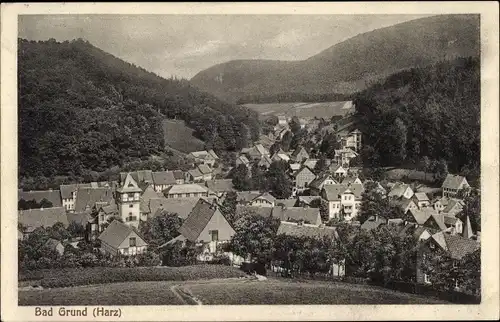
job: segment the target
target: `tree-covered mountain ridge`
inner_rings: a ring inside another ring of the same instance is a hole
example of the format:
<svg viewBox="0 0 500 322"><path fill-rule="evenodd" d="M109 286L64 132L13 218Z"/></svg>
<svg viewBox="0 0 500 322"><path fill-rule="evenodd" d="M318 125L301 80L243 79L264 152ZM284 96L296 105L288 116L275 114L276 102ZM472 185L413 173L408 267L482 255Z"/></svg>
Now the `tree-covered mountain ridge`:
<svg viewBox="0 0 500 322"><path fill-rule="evenodd" d="M271 96L287 92L318 94L336 93L349 94L366 88L366 84L381 79L401 69L424 66L443 60L450 60L458 57L479 56L480 49L479 40L479 15L457 15L439 15L414 20L360 34L337 44L303 61L251 60L235 60L213 66L200 72L190 80L193 84L223 99L234 101L247 97Z"/></svg>
<svg viewBox="0 0 500 322"><path fill-rule="evenodd" d="M19 169L20 175L29 177L62 175L77 176L89 171L103 171L111 167L162 153L165 149L161 121L166 118L180 119L195 130L195 135L206 143L207 147L225 150L236 150L247 144L247 140L258 137L260 125L256 113L245 108L226 103L200 90L185 80L165 79L103 51L82 39L60 42L54 40L42 41L30 41L18 39L18 89Z"/></svg>
<svg viewBox="0 0 500 322"><path fill-rule="evenodd" d="M459 173L475 178L479 178L480 164L480 123L481 119L480 90L480 59L473 57L468 57L437 63L426 67L409 69L395 74L357 94L354 100L357 112L356 117L358 125L363 133L363 147L362 154L365 165L378 166L417 165L424 157L446 163L451 173Z"/></svg>

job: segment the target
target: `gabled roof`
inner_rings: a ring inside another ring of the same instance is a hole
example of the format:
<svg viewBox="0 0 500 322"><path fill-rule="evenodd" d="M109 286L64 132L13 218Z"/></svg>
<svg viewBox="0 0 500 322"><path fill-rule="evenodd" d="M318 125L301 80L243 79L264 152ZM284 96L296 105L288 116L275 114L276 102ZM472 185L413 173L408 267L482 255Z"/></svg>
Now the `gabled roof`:
<svg viewBox="0 0 500 322"><path fill-rule="evenodd" d="M193 242L197 240L201 233L209 222L213 216L217 211L222 217L216 205L210 203L203 199L200 199L195 206L180 228L179 233L183 235L187 239Z"/></svg>
<svg viewBox="0 0 500 322"><path fill-rule="evenodd" d="M300 224L288 222L281 222L277 232L277 235L283 234L293 236L302 237L321 238L325 237L337 238L337 233L334 227L323 226L325 227L320 226L305 224Z"/></svg>
<svg viewBox="0 0 500 322"><path fill-rule="evenodd" d="M213 172L213 171L209 166L204 164L199 164L197 168L198 168L199 172L203 174L209 174Z"/></svg>
<svg viewBox="0 0 500 322"><path fill-rule="evenodd" d="M414 219L417 224L422 225L433 215L438 213L432 208L428 207L425 207L421 209L411 209L410 208L409 213Z"/></svg>
<svg viewBox="0 0 500 322"><path fill-rule="evenodd" d="M113 220L105 230L99 235L98 239L104 242L114 248L117 249L126 238L134 231L145 243L144 239L137 230L130 226L120 222L117 220Z"/></svg>
<svg viewBox="0 0 500 322"><path fill-rule="evenodd" d="M323 174L318 176L309 184L309 187L319 189L323 186L325 181L328 180L332 180L335 184L339 184L335 181L331 175L327 174Z"/></svg>
<svg viewBox="0 0 500 322"><path fill-rule="evenodd" d="M262 193L258 192L260 191L240 191L238 192L237 193L237 201L240 202L249 202L253 200Z"/></svg>
<svg viewBox="0 0 500 322"><path fill-rule="evenodd" d="M449 226L450 225L455 225L460 219L456 217L452 216L446 216L445 214L444 219L444 221L445 225Z"/></svg>
<svg viewBox="0 0 500 322"><path fill-rule="evenodd" d="M395 205L400 207L400 208L404 210L405 209L411 205L409 204L413 204L412 203L416 206L417 206L413 200L411 199L401 198L403 199L391 199L390 202Z"/></svg>
<svg viewBox="0 0 500 322"><path fill-rule="evenodd" d="M465 177L457 175L448 174L442 185L442 188L453 189L459 189L463 181L467 182Z"/></svg>
<svg viewBox="0 0 500 322"><path fill-rule="evenodd" d="M302 164L305 166L309 167L310 169L314 169L318 161L318 159L313 159L309 158L305 160L304 160Z"/></svg>
<svg viewBox="0 0 500 322"><path fill-rule="evenodd" d="M142 182L146 182L150 183L153 182L152 177L152 170L137 170L139 171L129 172L121 172L120 175L120 182L122 183L124 182L126 178L128 173L130 173L134 180L138 183Z"/></svg>
<svg viewBox="0 0 500 322"><path fill-rule="evenodd" d="M157 198L167 199L161 193L157 193L151 186L148 186L142 195L141 198L140 204L140 208L141 212L145 213L149 213L149 204L151 199L159 199Z"/></svg>
<svg viewBox="0 0 500 322"><path fill-rule="evenodd" d="M250 161L248 159L245 155L241 155L236 159L242 162L241 163L245 164L249 164Z"/></svg>
<svg viewBox="0 0 500 322"><path fill-rule="evenodd" d="M157 216L164 211L171 213L176 213L180 218L185 219L189 216L193 209L200 199L200 198L160 198L156 199L151 199L149 206L151 212L150 212L153 217ZM213 202L213 199L208 198L209 202Z"/></svg>
<svg viewBox="0 0 500 322"><path fill-rule="evenodd" d="M174 170L173 173L174 178L177 180L183 180L184 178L184 172L180 170Z"/></svg>
<svg viewBox="0 0 500 322"><path fill-rule="evenodd" d="M200 151L196 151L189 153L189 157L190 156L201 159L207 159L205 160L212 159L216 160L219 159L219 158L212 148L211 150L205 151L207 150Z"/></svg>
<svg viewBox="0 0 500 322"><path fill-rule="evenodd" d="M306 166L302 166L301 168L294 173L293 174L294 178L295 177L304 172L307 173L311 174L311 175L315 176L314 172L308 167Z"/></svg>
<svg viewBox="0 0 500 322"><path fill-rule="evenodd" d="M207 188L197 184L177 184L165 189L165 193L168 194L191 193L205 193L208 191Z"/></svg>
<svg viewBox="0 0 500 322"><path fill-rule="evenodd" d="M53 207L51 208L40 209L20 210L18 213L19 219L19 223L23 224L24 226L33 228L53 226L55 223L60 222L67 226L68 226L68 219L66 215L65 207Z"/></svg>
<svg viewBox="0 0 500 322"><path fill-rule="evenodd" d="M253 147L255 147L256 151L262 155L266 155L267 154L268 156L269 152L262 144L257 144Z"/></svg>
<svg viewBox="0 0 500 322"><path fill-rule="evenodd" d="M117 192L122 193L131 193L142 192L142 190L139 186L139 182L145 182L143 183L147 182L143 180L138 181L134 178L133 173L127 173L124 180L122 182L121 180L122 184L117 190ZM79 197L79 191L77 194L77 201Z"/></svg>
<svg viewBox="0 0 500 322"><path fill-rule="evenodd" d="M113 202L113 194L111 188L79 188L77 192L77 197L75 203L74 212L82 212L91 209L95 206L97 202L102 202L107 204Z"/></svg>
<svg viewBox="0 0 500 322"><path fill-rule="evenodd" d="M156 185L171 185L176 183L176 180L172 171L162 171L160 172L152 172L152 176L153 182Z"/></svg>
<svg viewBox="0 0 500 322"><path fill-rule="evenodd" d="M424 192L415 192L414 195L415 199L420 202L421 201L429 201L429 199L426 193Z"/></svg>
<svg viewBox="0 0 500 322"><path fill-rule="evenodd" d="M219 193L234 191L235 191L233 184L231 179L218 179L214 180L210 180L205 182L205 184L209 190Z"/></svg>
<svg viewBox="0 0 500 322"><path fill-rule="evenodd" d="M72 193L78 190L78 188L84 188L89 187L90 189L91 185L88 183L83 183L79 184L74 184L60 185L60 191L62 200L63 199L71 199L72 197Z"/></svg>
<svg viewBox="0 0 500 322"><path fill-rule="evenodd" d="M218 156L213 149L211 149L207 151L209 155L213 158L217 160L218 159L220 158Z"/></svg>
<svg viewBox="0 0 500 322"><path fill-rule="evenodd" d="M329 166L329 171L334 172L347 172L347 170L340 164L335 163L331 163Z"/></svg>
<svg viewBox="0 0 500 322"><path fill-rule="evenodd" d="M52 207L59 207L62 205L61 198L61 194L59 190L46 190L42 191L20 191L18 195L18 200L24 199L25 201L29 201L34 199L39 204L41 200L45 199L51 202L52 203Z"/></svg>
<svg viewBox="0 0 500 322"><path fill-rule="evenodd" d="M294 150L293 154L292 152L292 157L296 157L300 154L304 154L308 156L307 157L308 159L309 155L305 149L305 148L301 146Z"/></svg>
<svg viewBox="0 0 500 322"><path fill-rule="evenodd" d="M268 156L267 155L263 155L261 159L259 160L258 164L259 166L263 166L270 165L272 163L272 159Z"/></svg>
<svg viewBox="0 0 500 322"><path fill-rule="evenodd" d="M430 221L434 221L437 225L441 231L443 231L447 229L446 225L445 224L444 216L445 215L433 213L427 220L426 223ZM425 223L424 224L425 226Z"/></svg>
<svg viewBox="0 0 500 322"><path fill-rule="evenodd" d="M194 178L201 177L203 176L203 175L197 167L196 169L192 169L187 172Z"/></svg>
<svg viewBox="0 0 500 322"><path fill-rule="evenodd" d="M443 210L443 213L457 213L463 208L463 201L455 199L450 199ZM452 211L453 209L453 212Z"/></svg>
<svg viewBox="0 0 500 322"><path fill-rule="evenodd" d="M85 228L85 226L92 218L91 214L87 212L82 212L84 213L67 213L67 220L68 224L72 223L73 222L74 223L83 225Z"/></svg>
<svg viewBox="0 0 500 322"><path fill-rule="evenodd" d="M298 197L299 203L302 202L307 205L311 205L310 204L313 200L320 199L322 198L319 196L300 196Z"/></svg>
<svg viewBox="0 0 500 322"><path fill-rule="evenodd" d="M351 184L355 183L356 180L361 181L358 176L355 176L349 175L347 176L343 179L342 184Z"/></svg>
<svg viewBox="0 0 500 322"><path fill-rule="evenodd" d="M411 190L411 188L408 184L400 183L396 183L388 194L389 197L401 197L409 187Z"/></svg>
<svg viewBox="0 0 500 322"><path fill-rule="evenodd" d="M453 235L443 232L439 232L431 236L431 237L443 250L447 252L450 257L457 260L463 258L464 256L477 250L480 248L480 244L476 241L471 239L465 238L459 235Z"/></svg>
<svg viewBox="0 0 500 322"><path fill-rule="evenodd" d="M372 230L377 228L381 225L387 224L387 220L385 218L378 216L370 216L361 226L360 228L366 230Z"/></svg>
<svg viewBox="0 0 500 322"><path fill-rule="evenodd" d="M272 216L281 220L282 221L291 221L289 220L298 221L303 221L315 225L321 225L321 217L318 208L287 207L275 206L272 211Z"/></svg>
<svg viewBox="0 0 500 322"><path fill-rule="evenodd" d="M363 186L360 184L351 184L350 186L341 184L336 184L332 185L324 185L323 189L325 193L327 201L340 201L341 194L351 191L353 193L356 199L361 199L363 191Z"/></svg>
<svg viewBox="0 0 500 322"><path fill-rule="evenodd" d="M274 203L276 200L276 198L267 192L263 193L262 193L255 197L252 201L256 199L264 199L272 203Z"/></svg>

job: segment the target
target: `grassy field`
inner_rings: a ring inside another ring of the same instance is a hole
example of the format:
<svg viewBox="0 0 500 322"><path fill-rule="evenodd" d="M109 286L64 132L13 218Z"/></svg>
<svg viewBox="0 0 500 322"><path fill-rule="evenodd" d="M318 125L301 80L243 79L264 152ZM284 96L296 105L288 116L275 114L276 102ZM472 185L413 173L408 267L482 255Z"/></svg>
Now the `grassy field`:
<svg viewBox="0 0 500 322"><path fill-rule="evenodd" d="M204 142L193 136L193 130L185 125L184 121L180 120L172 120L164 120L162 124L164 136L165 144L169 147L182 152L187 153L195 151L203 150L204 146Z"/></svg>
<svg viewBox="0 0 500 322"><path fill-rule="evenodd" d="M19 290L19 305L169 305L192 304L215 305L266 304L394 304L445 304L445 302L371 286L330 282L312 281L299 282L294 280L274 279L263 281L258 281L247 279L236 278L232 279L220 279L193 281L169 281L116 283L90 286L35 290Z"/></svg>
<svg viewBox="0 0 500 322"><path fill-rule="evenodd" d="M293 103L278 103L256 104L243 104L247 107L258 112L263 119L271 115L286 115L290 117L294 116L301 117L315 117L328 119L336 115L344 116L346 113L354 111L351 109L344 109L342 108L345 102L330 102L310 103L297 102Z"/></svg>

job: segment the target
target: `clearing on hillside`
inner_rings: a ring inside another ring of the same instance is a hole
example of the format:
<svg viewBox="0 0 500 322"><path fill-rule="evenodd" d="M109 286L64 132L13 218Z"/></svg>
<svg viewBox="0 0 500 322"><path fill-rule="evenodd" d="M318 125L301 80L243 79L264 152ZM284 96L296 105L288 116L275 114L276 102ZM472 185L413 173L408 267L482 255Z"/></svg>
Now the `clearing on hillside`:
<svg viewBox="0 0 500 322"><path fill-rule="evenodd" d="M296 116L300 118L315 118L313 117L328 119L334 116L345 116L346 114L354 112L353 105L348 101L336 101L332 102L307 103L303 102L279 103L249 104L242 105L259 113L260 117L264 119L272 115L285 115L288 117Z"/></svg>
<svg viewBox="0 0 500 322"><path fill-rule="evenodd" d="M167 119L162 122L163 131L164 135L164 139L166 146L185 153L202 150L204 149L204 142L201 140L193 136L194 130L186 126L184 120L177 120Z"/></svg>

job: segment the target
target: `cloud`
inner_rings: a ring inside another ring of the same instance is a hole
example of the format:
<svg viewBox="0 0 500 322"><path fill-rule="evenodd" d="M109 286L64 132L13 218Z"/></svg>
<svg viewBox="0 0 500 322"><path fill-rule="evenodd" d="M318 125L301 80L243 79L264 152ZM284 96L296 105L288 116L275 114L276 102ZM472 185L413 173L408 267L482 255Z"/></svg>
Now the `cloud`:
<svg viewBox="0 0 500 322"><path fill-rule="evenodd" d="M190 57L197 57L213 53L218 51L224 43L223 41L219 40L209 40L204 44L200 46L195 44L191 44L187 46L184 50L179 53L179 57L183 56Z"/></svg>

